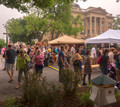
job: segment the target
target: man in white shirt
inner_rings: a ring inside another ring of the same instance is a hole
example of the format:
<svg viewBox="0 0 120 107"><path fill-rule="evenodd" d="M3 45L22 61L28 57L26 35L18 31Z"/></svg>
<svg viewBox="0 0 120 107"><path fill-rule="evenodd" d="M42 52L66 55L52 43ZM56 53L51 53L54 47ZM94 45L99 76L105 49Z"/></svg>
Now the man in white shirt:
<svg viewBox="0 0 120 107"><path fill-rule="evenodd" d="M93 66L95 63L96 65L97 54L96 50L96 46L94 46L91 50L91 56Z"/></svg>
<svg viewBox="0 0 120 107"><path fill-rule="evenodd" d="M71 56L74 56L75 52L75 46L74 44L71 48Z"/></svg>

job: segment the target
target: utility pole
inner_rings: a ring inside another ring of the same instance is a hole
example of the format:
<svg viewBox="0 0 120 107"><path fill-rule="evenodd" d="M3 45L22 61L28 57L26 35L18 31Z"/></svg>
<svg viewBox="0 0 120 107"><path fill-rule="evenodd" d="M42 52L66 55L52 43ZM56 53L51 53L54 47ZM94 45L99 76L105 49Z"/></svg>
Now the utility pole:
<svg viewBox="0 0 120 107"><path fill-rule="evenodd" d="M6 48L8 44L8 38L9 32L8 34L7 32L2 34L6 35Z"/></svg>

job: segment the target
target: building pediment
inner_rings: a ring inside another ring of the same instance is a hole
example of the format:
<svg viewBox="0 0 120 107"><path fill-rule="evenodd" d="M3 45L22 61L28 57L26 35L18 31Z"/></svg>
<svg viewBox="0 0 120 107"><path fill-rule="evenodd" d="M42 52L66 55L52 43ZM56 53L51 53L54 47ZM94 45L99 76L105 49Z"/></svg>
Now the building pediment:
<svg viewBox="0 0 120 107"><path fill-rule="evenodd" d="M108 14L105 9L103 9L99 7L97 8L93 8L89 9L89 12L101 14Z"/></svg>

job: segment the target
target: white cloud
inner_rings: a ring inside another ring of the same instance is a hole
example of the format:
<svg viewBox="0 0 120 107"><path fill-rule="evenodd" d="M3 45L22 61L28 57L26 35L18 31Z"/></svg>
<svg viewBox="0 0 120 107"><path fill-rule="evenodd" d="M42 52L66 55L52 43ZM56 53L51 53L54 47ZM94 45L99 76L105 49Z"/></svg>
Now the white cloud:
<svg viewBox="0 0 120 107"><path fill-rule="evenodd" d="M6 32L4 28L4 25L9 19L22 17L24 15L22 14L15 9L11 9L6 7L2 5L0 5L0 38L4 38L5 40L5 35L2 34L5 32Z"/></svg>

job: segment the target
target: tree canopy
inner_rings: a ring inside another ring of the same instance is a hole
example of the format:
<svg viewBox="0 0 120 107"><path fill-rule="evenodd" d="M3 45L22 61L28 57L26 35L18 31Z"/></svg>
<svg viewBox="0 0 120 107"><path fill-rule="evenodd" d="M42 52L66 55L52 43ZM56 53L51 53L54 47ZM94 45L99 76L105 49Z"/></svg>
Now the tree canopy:
<svg viewBox="0 0 120 107"><path fill-rule="evenodd" d="M113 25L113 29L119 29L120 31L120 15L118 15L114 18Z"/></svg>
<svg viewBox="0 0 120 107"><path fill-rule="evenodd" d="M60 2L56 2L56 4L50 8L46 9L43 10L35 7L33 13L26 16L22 18L16 19L12 19L7 22L6 26L7 30L10 34L10 40L14 42L19 41L25 42L30 41L28 42L32 41L29 39L38 39L40 41L42 40L44 35L47 34L49 37L48 33L48 31L50 35L51 33L51 39L57 38L60 34L74 35L77 36L77 35L83 28L82 20L80 15L79 15L75 18L72 16L71 11L71 4L64 4L60 1L58 0ZM76 25L74 26L73 27L73 22ZM21 37L24 36L24 38ZM30 36L33 35L32 37ZM61 2L61 5L60 3Z"/></svg>
<svg viewBox="0 0 120 107"><path fill-rule="evenodd" d="M7 7L10 8L14 8L18 10L19 11L28 12L29 11L27 7L28 5L33 6L39 7L39 8L43 9L53 7L51 6L55 5L56 2L60 2L68 4L69 3L73 2L75 0L0 0L0 4L2 4Z"/></svg>
<svg viewBox="0 0 120 107"><path fill-rule="evenodd" d="M5 41L3 40L5 39L0 39L0 48L1 48L6 45Z"/></svg>
<svg viewBox="0 0 120 107"><path fill-rule="evenodd" d="M18 41L23 42L25 42L26 44L30 44L34 41L31 40L35 39L35 34L33 33L29 33L29 35L27 35L27 30L25 29L26 25L26 20L25 20L21 18L17 19L12 19L7 22L6 25L7 32L11 33L9 35L10 41L12 41L14 43Z"/></svg>

